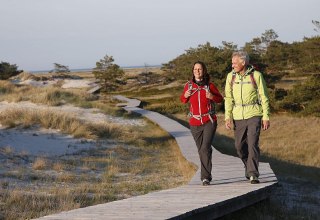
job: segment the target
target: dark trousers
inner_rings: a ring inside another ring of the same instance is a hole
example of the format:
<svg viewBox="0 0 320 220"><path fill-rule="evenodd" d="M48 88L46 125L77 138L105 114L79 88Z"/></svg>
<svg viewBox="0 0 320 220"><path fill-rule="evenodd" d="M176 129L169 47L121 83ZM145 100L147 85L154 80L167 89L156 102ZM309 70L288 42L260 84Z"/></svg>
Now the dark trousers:
<svg viewBox="0 0 320 220"><path fill-rule="evenodd" d="M258 170L260 153L259 144L259 139L261 128L261 117L253 117L248 119L242 120L234 120L235 142L235 147L237 151L238 156L243 162L245 166L247 175L250 176L259 176L259 172Z"/></svg>
<svg viewBox="0 0 320 220"><path fill-rule="evenodd" d="M211 172L212 168L212 146L211 148L213 138L215 134L217 126L217 122L215 120L213 123L210 121L200 126L190 126L190 130L192 134L197 146L201 164L201 180L206 179L210 181L212 180Z"/></svg>

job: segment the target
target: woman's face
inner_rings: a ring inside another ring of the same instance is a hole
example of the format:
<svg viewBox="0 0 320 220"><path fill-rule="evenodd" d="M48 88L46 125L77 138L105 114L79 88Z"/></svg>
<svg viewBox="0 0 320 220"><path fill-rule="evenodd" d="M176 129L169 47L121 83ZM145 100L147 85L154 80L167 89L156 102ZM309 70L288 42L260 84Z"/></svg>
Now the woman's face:
<svg viewBox="0 0 320 220"><path fill-rule="evenodd" d="M195 80L200 81L203 79L203 69L201 65L202 64L195 64L193 68L193 72L195 79Z"/></svg>

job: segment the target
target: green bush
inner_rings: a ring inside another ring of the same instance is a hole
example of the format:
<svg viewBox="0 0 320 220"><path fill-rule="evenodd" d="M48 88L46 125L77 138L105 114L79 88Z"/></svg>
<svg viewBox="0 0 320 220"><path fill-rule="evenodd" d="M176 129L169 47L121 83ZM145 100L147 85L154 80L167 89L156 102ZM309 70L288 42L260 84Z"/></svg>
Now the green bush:
<svg viewBox="0 0 320 220"><path fill-rule="evenodd" d="M22 71L23 70L18 70L18 68L16 64L11 64L7 62L1 62L0 65L0 80L6 80L13 76L15 76L21 73Z"/></svg>
<svg viewBox="0 0 320 220"><path fill-rule="evenodd" d="M289 91L287 96L283 100L283 101L279 103L279 108L283 109L287 111L299 113L303 115L312 115L319 116L320 108L320 74L313 74L305 83L296 85L293 89Z"/></svg>

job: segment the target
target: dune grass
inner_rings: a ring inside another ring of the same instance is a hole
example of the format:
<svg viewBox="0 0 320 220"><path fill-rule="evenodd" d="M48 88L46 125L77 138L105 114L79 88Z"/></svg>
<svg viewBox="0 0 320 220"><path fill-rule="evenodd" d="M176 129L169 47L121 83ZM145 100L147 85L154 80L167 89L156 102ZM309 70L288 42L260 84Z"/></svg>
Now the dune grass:
<svg viewBox="0 0 320 220"><path fill-rule="evenodd" d="M7 173L6 176L29 184L22 186L17 186L11 182L2 188L0 210L7 219L28 219L62 211L116 200L147 193L151 191L175 187L185 183L194 175L195 170L194 166L190 164L183 158L177 145L171 136L152 123L147 123L146 127L141 127L133 128L126 135L122 136L123 140L115 147L110 148L101 146L95 150L83 150L80 154L61 158L35 158L32 167L25 166L19 174L15 172ZM32 162L32 157L28 159Z"/></svg>
<svg viewBox="0 0 320 220"><path fill-rule="evenodd" d="M92 95L87 93L86 91L73 89L67 90L63 90L56 86L38 87L34 87L30 85L15 85L7 81L0 81L0 101L16 102L23 101L30 101L36 103L40 103L52 106L56 106L68 103L81 105L81 103L88 102L96 100L96 97Z"/></svg>
<svg viewBox="0 0 320 220"><path fill-rule="evenodd" d="M112 138L118 137L125 128L121 128L117 125L112 123L105 123L95 124L85 123L75 117L70 113L61 113L53 111L47 110L33 110L13 108L1 112L0 117L0 121L3 126L10 128L19 126L27 128L36 125L49 129L50 128L59 130L63 133L72 135L76 138L82 138L93 139L105 137Z"/></svg>
<svg viewBox="0 0 320 220"><path fill-rule="evenodd" d="M26 128L36 126L58 129L62 132L78 138L97 139L97 149L83 150L78 154L60 157L53 157L47 156L35 157L5 148L1 152L2 158L12 158L12 168L1 173L0 214L6 219L28 219L63 211L116 200L146 193L151 191L171 188L188 182L195 172L195 167L184 159L176 143L170 135L151 122L147 122L145 126L119 126L111 124L92 124L81 121L70 114L46 110L10 109L0 113L0 121L3 126L10 127L22 127ZM14 97L14 93L20 94L25 93L24 99L20 98L9 100L14 101L28 100L33 102L54 105L65 102L78 103L81 97L81 93L67 93L63 91L57 92L56 88L46 89L34 89L26 87L22 89L8 85L2 100L6 100ZM137 117L123 111L116 107L116 103L111 97L103 97L103 99L88 101L90 107L100 108L104 112L112 112L112 114L128 118ZM99 146L99 140L111 139L116 139L119 144L115 147ZM41 94L37 99L31 97L38 93Z"/></svg>
<svg viewBox="0 0 320 220"><path fill-rule="evenodd" d="M84 89L62 89L58 87L54 86L50 86L42 88L40 87L35 87L27 85L16 86L11 83L7 81L0 81L0 101L17 102L24 101L28 101L39 104L43 104L51 106L58 106L66 104L71 104L78 107L87 108L98 108L106 114L115 116L130 117L134 117L134 114L129 114L122 109L116 106L117 102L110 96L103 96L99 99L96 95L88 94Z"/></svg>

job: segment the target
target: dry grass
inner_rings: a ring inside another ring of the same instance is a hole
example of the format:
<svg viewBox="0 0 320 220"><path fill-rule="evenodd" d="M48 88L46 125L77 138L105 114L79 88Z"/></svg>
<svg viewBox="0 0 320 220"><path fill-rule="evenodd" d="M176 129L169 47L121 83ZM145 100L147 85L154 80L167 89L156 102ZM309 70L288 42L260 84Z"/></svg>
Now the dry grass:
<svg viewBox="0 0 320 220"><path fill-rule="evenodd" d="M300 118L287 115L273 115L270 120L271 122L271 126L269 130L261 132L260 141L260 146L262 154L269 157L295 164L320 168L320 141L319 137L320 123L320 119L315 117L308 117ZM224 116L219 114L219 125L217 130L218 134L231 139L231 142L224 138L219 138L217 145L224 145L223 147L229 148L233 147L233 131L226 130L224 126Z"/></svg>
<svg viewBox="0 0 320 220"><path fill-rule="evenodd" d="M75 174L69 173L63 173L61 174L56 177L56 181L61 182L67 183L71 183L75 181L76 179L77 181L77 176Z"/></svg>
<svg viewBox="0 0 320 220"><path fill-rule="evenodd" d="M9 82L8 81L0 80L0 94L12 93L14 90L15 92L16 86Z"/></svg>
<svg viewBox="0 0 320 220"><path fill-rule="evenodd" d="M45 128L59 129L62 133L72 134L74 137L79 138L81 137L89 139L95 139L98 137L116 137L122 134L118 125L110 123L106 124L107 123L94 124L86 123L76 118L70 113L61 113L53 111L47 110L34 110L20 109L15 108L11 109L8 109L0 113L0 121L2 125L10 128L18 126L30 127L37 124ZM123 127L122 131L126 130Z"/></svg>
<svg viewBox="0 0 320 220"><path fill-rule="evenodd" d="M32 194L28 192L23 191L19 189L13 189L3 190L1 194L2 197L1 200L6 202L6 204L11 204L9 209L1 209L4 219L12 220L23 219L30 219L36 216L42 216L47 214L49 210L68 210L77 208L81 208L80 207L79 203L74 202L74 198L69 189L60 189L58 194L51 193L51 196L39 193L40 194Z"/></svg>
<svg viewBox="0 0 320 220"><path fill-rule="evenodd" d="M64 171L66 169L66 165L63 163L58 161L54 163L52 168L54 168L52 169L58 172Z"/></svg>
<svg viewBox="0 0 320 220"><path fill-rule="evenodd" d="M31 177L36 181L37 189L32 191L33 187L14 188L6 191L2 194L0 207L7 219L28 219L62 211L116 200L147 193L151 191L175 187L184 183L193 175L192 167L182 158L177 158L177 149L176 143L167 136L162 136L155 142L147 140L139 147L130 147L120 146L110 149L106 148L102 148L97 151L91 151L88 157L80 156L72 161L67 162L70 168L67 173L65 170L57 175L50 175L50 166L46 166L47 169L37 170L38 175L23 171L29 175L23 175L18 178L22 179ZM83 164L88 167L89 161L95 169L85 170L80 173L76 172L77 168ZM42 171L47 174L44 175L38 173ZM141 139L146 139L146 136L140 136ZM139 138L139 133L134 135ZM152 125L153 130L157 128ZM152 148L147 148L149 144ZM24 200L27 196L28 200Z"/></svg>
<svg viewBox="0 0 320 220"><path fill-rule="evenodd" d="M30 101L34 103L40 103L52 106L57 106L62 105L66 103L71 103L83 107L91 107L90 101L96 100L96 97L92 95L87 93L85 90L75 89L62 90L62 89L56 86L48 86L43 88L41 87L34 87L30 85L23 85L17 86L9 82L5 81L0 81L0 95L1 93L0 101L16 102L23 101Z"/></svg>
<svg viewBox="0 0 320 220"><path fill-rule="evenodd" d="M43 170L48 166L47 162L45 158L36 158L32 165L32 168L35 170Z"/></svg>
<svg viewBox="0 0 320 220"><path fill-rule="evenodd" d="M300 118L289 116L279 115L271 118L271 129L265 132L262 132L260 145L263 153L271 157L280 159L281 160L297 164L302 165L320 168L320 141L319 137L320 125L320 118L312 117L308 117Z"/></svg>
<svg viewBox="0 0 320 220"><path fill-rule="evenodd" d="M0 152L7 155L8 154L12 154L14 151L13 147L9 146L4 146L6 147L2 147L0 150Z"/></svg>
<svg viewBox="0 0 320 220"><path fill-rule="evenodd" d="M84 151L80 154L61 158L29 158L28 161L33 161L30 166L24 165L24 169L17 168L18 172L12 170L6 174L12 180L1 184L5 190L0 193L0 209L6 219L28 219L85 206L97 204L147 193L151 191L175 187L189 181L195 171L194 166L190 165L182 156L176 143L171 136L152 123L147 123L145 127L132 127L120 130L122 134L118 136L120 143L117 147L110 148L100 147L94 150ZM23 185L14 182L24 181ZM19 162L17 157L15 164ZM24 164L24 159L20 163Z"/></svg>
<svg viewBox="0 0 320 220"><path fill-rule="evenodd" d="M147 67L145 68L128 68L124 69L125 75L127 77L133 77L137 76L142 73L145 72L151 72L159 74L161 74L164 72L159 68L161 67Z"/></svg>
<svg viewBox="0 0 320 220"><path fill-rule="evenodd" d="M277 88L280 88L288 90L292 89L294 85L298 84L299 83L303 83L303 81L304 81L309 77L304 76L296 77L290 77L284 76L286 77L283 77L280 81L275 84L276 89Z"/></svg>

